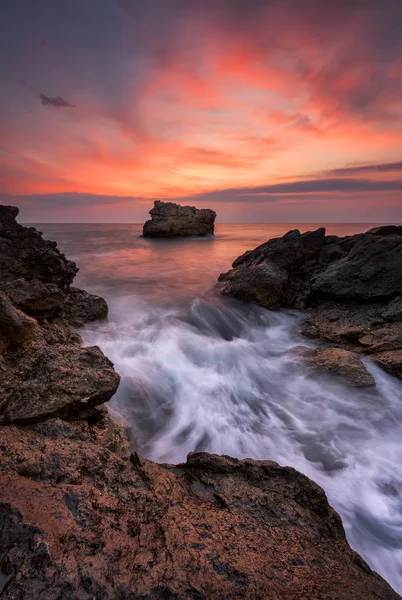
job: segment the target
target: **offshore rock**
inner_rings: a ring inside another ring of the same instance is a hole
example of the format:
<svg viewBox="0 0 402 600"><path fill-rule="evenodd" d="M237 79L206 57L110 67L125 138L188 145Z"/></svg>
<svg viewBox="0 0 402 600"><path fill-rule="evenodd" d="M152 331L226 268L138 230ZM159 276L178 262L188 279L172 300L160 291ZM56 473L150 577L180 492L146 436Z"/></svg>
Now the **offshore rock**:
<svg viewBox="0 0 402 600"><path fill-rule="evenodd" d="M154 208L150 210L151 220L146 221L143 227L143 235L150 237L200 236L214 235L214 223L216 216L215 210L207 209L198 209L192 206L183 206L170 202L162 202L158 200L154 202Z"/></svg>
<svg viewBox="0 0 402 600"><path fill-rule="evenodd" d="M201 453L189 454L186 463L177 466L159 465L133 454L127 463L125 450L116 437L107 435L108 423L65 422L54 419L36 425L24 427L6 426L1 429L0 458L3 467L0 473L0 570L7 580L2 599L89 600L95 598L106 600L152 600L156 598L202 600L243 598L252 600L319 599L395 600L400 597L348 546L339 516L329 505L322 489L296 470L268 461L241 460Z"/></svg>
<svg viewBox="0 0 402 600"><path fill-rule="evenodd" d="M402 370L402 233L401 226L382 226L370 230L366 233L343 237L326 236L323 228L302 234L297 230L290 231L281 238L272 239L253 250L247 252L234 261L232 270L219 276L219 293L255 302L267 308L292 308L309 310L310 314L302 326L302 332L309 337L322 339L355 351L364 351L376 360L376 352L394 352L377 363L390 373L401 378Z"/></svg>

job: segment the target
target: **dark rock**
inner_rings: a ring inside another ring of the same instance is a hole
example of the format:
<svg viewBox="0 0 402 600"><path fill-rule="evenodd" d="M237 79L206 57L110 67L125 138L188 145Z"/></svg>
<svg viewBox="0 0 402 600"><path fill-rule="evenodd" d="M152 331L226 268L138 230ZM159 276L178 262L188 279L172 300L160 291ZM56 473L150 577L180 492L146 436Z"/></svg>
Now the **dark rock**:
<svg viewBox="0 0 402 600"><path fill-rule="evenodd" d="M385 225L377 227L371 229L366 232L373 235L385 236L392 235L397 235L402 236L402 226L390 225Z"/></svg>
<svg viewBox="0 0 402 600"><path fill-rule="evenodd" d="M64 311L75 325L82 324L87 320L104 317L107 313L107 306L104 300L69 286L78 269L57 250L55 243L46 242L35 229L23 227L14 221L18 211L12 207L0 206L0 359L0 423L28 423L43 420L58 415L69 418L85 415L96 406L108 401L115 392L119 383L119 378L111 363L97 347L83 349L80 336L71 331L67 319L63 317Z"/></svg>
<svg viewBox="0 0 402 600"><path fill-rule="evenodd" d="M101 297L94 295L75 287L70 287L66 301L64 305L64 317L73 327L82 327L85 323L97 320L103 320L107 318L108 312L108 307L106 301Z"/></svg>
<svg viewBox="0 0 402 600"><path fill-rule="evenodd" d="M150 600L156 598L192 599L196 598L303 599L335 598L341 600L374 598L389 600L400 598L348 545L339 516L329 505L322 488L293 469L268 461L239 460L201 453L190 454L186 463L176 466L158 465L133 453L129 463L105 447L89 424L50 421L22 428L11 426L3 427L0 448L2 468L0 472L0 570L11 578L3 594L4 600L19 598L56 600L123 599Z"/></svg>
<svg viewBox="0 0 402 600"><path fill-rule="evenodd" d="M17 208L13 207L0 205L0 273L2 282L22 278L28 281L36 279L46 284L55 284L62 290L66 290L73 280L78 270L74 262L67 260L63 254L57 249L55 243L43 240L41 234L32 227L28 228L18 224L15 220L19 212Z"/></svg>
<svg viewBox="0 0 402 600"><path fill-rule="evenodd" d="M35 329L38 327L37 322L32 318L28 316L17 308L15 308L7 296L0 291L0 330L7 339L13 344L20 344L27 341L33 337Z"/></svg>
<svg viewBox="0 0 402 600"><path fill-rule="evenodd" d="M13 304L29 315L33 316L37 319L52 319L62 314L67 295L55 283L46 284L37 279L29 280L18 278L18 279L7 281L0 283L0 288L9 297Z"/></svg>
<svg viewBox="0 0 402 600"><path fill-rule="evenodd" d="M312 338L318 338L350 349L369 353L374 360L377 352L397 352L402 349L402 226L383 226L362 234L340 238L336 236L325 236L324 228L302 234L297 230L291 231L281 238L270 240L253 250L247 252L234 261L232 270L219 276L218 290L222 294L254 301L267 308L288 308L307 309L310 313L302 325L302 332ZM399 375L399 368L388 366L388 361L382 360L388 371Z"/></svg>
<svg viewBox="0 0 402 600"><path fill-rule="evenodd" d="M170 202L154 201L154 208L150 210L151 220L146 221L143 227L143 235L150 237L198 236L214 235L214 223L216 216L215 211L208 209L198 209L192 206L183 206Z"/></svg>
<svg viewBox="0 0 402 600"><path fill-rule="evenodd" d="M333 376L345 385L352 387L366 387L375 385L375 381L357 355L350 351L340 348L309 348L300 346L292 349L291 353L308 372L314 375L320 375L325 374Z"/></svg>

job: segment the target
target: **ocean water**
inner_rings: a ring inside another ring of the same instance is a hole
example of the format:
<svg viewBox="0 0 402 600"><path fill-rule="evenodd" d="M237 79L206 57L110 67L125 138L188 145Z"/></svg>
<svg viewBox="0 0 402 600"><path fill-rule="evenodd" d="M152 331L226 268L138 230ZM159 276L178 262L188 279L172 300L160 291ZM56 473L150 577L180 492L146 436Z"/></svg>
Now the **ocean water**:
<svg viewBox="0 0 402 600"><path fill-rule="evenodd" d="M269 311L253 305L218 297L213 288L219 274L227 270L237 256L272 237L277 237L296 227L303 231L317 228L317 224L289 225L217 225L215 238L167 240L141 239L141 225L65 224L37 225L47 238L56 240L60 249L81 267L74 284L106 298L110 308L109 321L90 325L81 331L85 344L97 344L114 363L122 378L120 389L110 403L110 409L127 423L135 446L140 453L156 461L173 463L185 460L188 451L198 450L259 459L268 459L297 468L324 487L331 505L341 514L350 545L398 591L402 594L402 382L387 375L365 358L366 365L376 382L376 390L359 390L345 387L329 379L318 382L296 371L287 351L297 345L315 345L298 334L303 314L295 311ZM346 235L369 229L369 224L328 225L327 233Z"/></svg>

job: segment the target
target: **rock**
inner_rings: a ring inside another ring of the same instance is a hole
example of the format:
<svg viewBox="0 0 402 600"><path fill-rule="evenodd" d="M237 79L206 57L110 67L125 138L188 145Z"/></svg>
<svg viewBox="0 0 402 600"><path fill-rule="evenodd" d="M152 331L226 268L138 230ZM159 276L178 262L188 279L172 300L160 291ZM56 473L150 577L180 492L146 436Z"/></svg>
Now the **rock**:
<svg viewBox="0 0 402 600"><path fill-rule="evenodd" d="M75 287L70 287L67 299L64 305L64 317L73 327L82 327L85 323L97 320L103 320L107 318L108 312L108 307L106 301L101 297L94 295Z"/></svg>
<svg viewBox="0 0 402 600"><path fill-rule="evenodd" d="M67 260L63 254L57 249L57 243L43 240L41 234L32 227L28 228L18 224L15 220L19 212L18 208L0 205L0 278L1 282L22 278L28 281L38 280L45 284L54 284L62 290L66 290L73 280L78 270L74 262Z"/></svg>
<svg viewBox="0 0 402 600"><path fill-rule="evenodd" d="M402 349L397 349L399 350L387 351L373 354L370 358L388 373L398 378L402 379Z"/></svg>
<svg viewBox="0 0 402 600"><path fill-rule="evenodd" d="M267 308L282 308L305 309L310 313L302 325L302 332L309 337L335 343L351 350L369 353L375 361L375 353L398 352L402 346L402 226L382 226L361 234L340 238L336 236L326 236L323 228L302 234L297 230L291 231L281 238L270 240L236 259L231 270L220 275L217 287L221 294L254 301ZM392 368L393 373L400 373L399 368ZM386 360L377 363L387 365Z"/></svg>
<svg viewBox="0 0 402 600"><path fill-rule="evenodd" d="M11 300L13 304L29 315L33 316L37 319L52 319L62 314L67 296L57 285L52 283L46 284L37 279L28 281L22 278L18 278L11 281L7 281L0 283L0 288Z"/></svg>
<svg viewBox="0 0 402 600"><path fill-rule="evenodd" d="M339 516L329 505L322 489L306 477L291 468L268 461L239 460L201 453L190 454L185 463L175 467L155 464L134 453L128 463L89 432L92 426L64 422L56 419L23 428L11 426L3 427L0 448L2 468L0 472L0 569L9 580L2 597L6 600L21 598L56 600L125 599L152 600L156 598L182 599L239 598L262 600L335 598L341 600L374 598L392 600L400 597L348 546Z"/></svg>
<svg viewBox="0 0 402 600"><path fill-rule="evenodd" d="M356 354L347 350L340 348L309 348L300 346L292 349L291 353L298 361L303 366L313 375L320 375L325 374L333 376L345 385L352 387L366 387L375 385L375 381L359 358Z"/></svg>
<svg viewBox="0 0 402 600"><path fill-rule="evenodd" d="M78 270L74 262L68 260L57 248L56 242L43 240L41 233L32 227L23 227L15 221L19 211L14 207L0 205L0 290L7 294L13 304L27 314L39 320L53 320L65 314L68 321L74 326L82 326L85 322L106 318L108 309L104 299L70 286Z"/></svg>
<svg viewBox="0 0 402 600"><path fill-rule="evenodd" d="M83 348L80 336L71 331L68 321L63 314L76 325L108 314L105 300L69 286L78 269L57 250L55 243L45 241L35 229L23 227L14 221L18 211L12 207L0 207L0 295L0 423L29 423L47 419L51 416L70 418L84 417L94 413L94 407L108 401L116 391L120 380L112 364L97 347Z"/></svg>
<svg viewBox="0 0 402 600"><path fill-rule="evenodd" d="M214 223L216 216L215 210L207 209L198 209L192 206L183 206L170 202L154 201L154 208L150 210L151 220L146 221L143 227L143 235L150 237L198 236L214 235Z"/></svg>
<svg viewBox="0 0 402 600"><path fill-rule="evenodd" d="M367 231L367 233L374 235L386 236L391 235L398 235L402 236L402 226L390 225L383 225L385 226L381 226L373 228Z"/></svg>
<svg viewBox="0 0 402 600"><path fill-rule="evenodd" d="M73 418L92 407L108 401L116 391L119 383L119 377L113 369L113 365L97 347L81 347L75 338L51 339L51 336L60 336L60 331L51 331L55 326L49 325L46 331L38 325L34 338L20 345L13 351L6 351L0 364L0 423L28 423L46 419L52 416L61 415L66 418ZM60 327L65 334L66 327Z"/></svg>
<svg viewBox="0 0 402 600"><path fill-rule="evenodd" d="M12 344L21 344L32 338L35 330L38 326L36 321L19 310L20 309L15 308L9 299L4 293L0 292L0 330L6 338Z"/></svg>

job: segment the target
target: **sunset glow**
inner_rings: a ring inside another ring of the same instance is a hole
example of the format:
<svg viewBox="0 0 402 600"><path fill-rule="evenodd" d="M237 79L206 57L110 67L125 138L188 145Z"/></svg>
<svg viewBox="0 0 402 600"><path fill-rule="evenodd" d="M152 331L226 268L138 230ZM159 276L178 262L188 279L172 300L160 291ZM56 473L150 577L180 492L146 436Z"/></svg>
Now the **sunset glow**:
<svg viewBox="0 0 402 600"><path fill-rule="evenodd" d="M127 0L73 0L56 11L48 0L33 3L20 0L7 9L0 39L2 54L10 57L1 67L1 91L0 193L25 211L28 220L34 219L34 207L48 220L63 218L90 219L141 220L155 197L216 206L222 220L266 220L352 220L366 206L368 220L402 220L402 94L402 72L401 3L392 1L333 2L329 1L228 1L207 2L163 0L149 4ZM379 171L376 165L392 165Z"/></svg>

